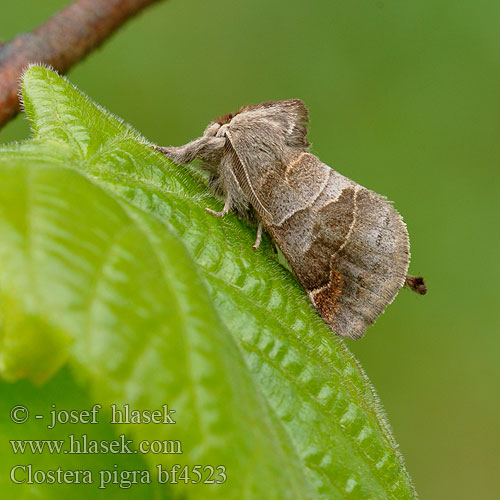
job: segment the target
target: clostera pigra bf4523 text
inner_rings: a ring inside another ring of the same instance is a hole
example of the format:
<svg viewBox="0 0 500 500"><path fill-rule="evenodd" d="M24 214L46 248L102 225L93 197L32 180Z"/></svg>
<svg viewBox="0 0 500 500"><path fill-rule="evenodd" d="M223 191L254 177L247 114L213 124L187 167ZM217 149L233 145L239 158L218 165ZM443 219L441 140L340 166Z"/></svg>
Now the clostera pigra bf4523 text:
<svg viewBox="0 0 500 500"><path fill-rule="evenodd" d="M216 193L226 198L222 212L207 211L220 218L232 210L244 217L253 210L259 221L254 249L259 246L263 226L282 251L321 317L342 337L360 338L405 284L418 293L425 294L426 287L422 278L408 275L409 257L409 240L406 227L400 215L386 198L357 184L329 167L308 151L307 128L308 110L300 99L265 102L255 106L244 106L235 113L222 116L210 123L200 138L179 147L154 147L176 163L187 163L199 157L203 166L211 175L211 186Z"/></svg>

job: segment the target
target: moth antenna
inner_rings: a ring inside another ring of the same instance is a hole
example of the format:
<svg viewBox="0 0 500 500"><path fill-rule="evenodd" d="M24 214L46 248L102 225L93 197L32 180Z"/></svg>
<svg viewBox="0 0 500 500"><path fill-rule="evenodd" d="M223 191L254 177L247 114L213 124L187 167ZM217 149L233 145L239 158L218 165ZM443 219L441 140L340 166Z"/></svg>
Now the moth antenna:
<svg viewBox="0 0 500 500"><path fill-rule="evenodd" d="M421 295L425 295L427 292L427 287L422 276L417 276L407 275L405 283L410 289L417 293Z"/></svg>

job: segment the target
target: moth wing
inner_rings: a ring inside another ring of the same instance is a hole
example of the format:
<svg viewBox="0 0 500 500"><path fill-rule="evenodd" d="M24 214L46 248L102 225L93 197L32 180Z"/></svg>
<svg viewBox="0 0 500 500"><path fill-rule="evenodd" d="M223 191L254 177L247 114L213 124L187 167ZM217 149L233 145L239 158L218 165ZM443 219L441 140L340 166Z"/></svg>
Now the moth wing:
<svg viewBox="0 0 500 500"><path fill-rule="evenodd" d="M297 128L300 105L279 101L248 108L235 116L228 125L227 146L231 158L232 172L245 196L255 209L270 234L280 248L323 319L340 335L358 339L384 310L404 284L409 262L409 243L406 227L398 213L385 198L364 188L336 172L302 147L291 145L305 140L306 129ZM299 139L293 135L300 130ZM290 109L299 110L290 114Z"/></svg>
<svg viewBox="0 0 500 500"><path fill-rule="evenodd" d="M265 136L269 140L269 131L274 137L278 130L284 135L287 146L292 147L308 148L309 144L307 140L307 125L309 118L308 110L304 103L299 99L289 99L278 101L267 101L255 106L243 106L235 115L232 124L234 126L241 120L251 124L255 131L255 125L265 128L271 126L272 130L267 130Z"/></svg>
<svg viewBox="0 0 500 500"><path fill-rule="evenodd" d="M392 301L405 281L409 260L409 242L406 227L399 214L387 200L346 178L323 163L312 154L304 153L287 172L283 181L310 191L317 191L314 179L320 178L326 181L317 196L309 198L307 207L293 211L277 224L263 221L267 229L288 260L301 284L307 292L312 302L324 320L341 336L359 338Z"/></svg>
<svg viewBox="0 0 500 500"><path fill-rule="evenodd" d="M244 135L235 134L228 132L229 143L227 149L232 171L238 183L246 198L251 204L265 225L279 225L294 213L307 209L310 205L312 199L317 197L325 186L328 179L328 171L324 169L314 172L314 177L309 177L309 172L304 169L305 179L301 174L300 168L295 174L293 178L288 177L288 171L293 168L305 155L313 156L304 151L288 153L286 162L282 161L277 155L271 154L247 155L248 148L253 145L253 140Z"/></svg>
<svg viewBox="0 0 500 500"><path fill-rule="evenodd" d="M308 148L306 123L308 119L308 112L303 102L297 99L265 102L256 106L247 106L240 109L231 120L227 126L226 136L229 141L226 149L232 171L242 191L261 217L269 222L279 223L291 210L306 207L308 195L301 186L283 183L283 179L290 164ZM320 188L323 179L318 178L308 186L315 190Z"/></svg>

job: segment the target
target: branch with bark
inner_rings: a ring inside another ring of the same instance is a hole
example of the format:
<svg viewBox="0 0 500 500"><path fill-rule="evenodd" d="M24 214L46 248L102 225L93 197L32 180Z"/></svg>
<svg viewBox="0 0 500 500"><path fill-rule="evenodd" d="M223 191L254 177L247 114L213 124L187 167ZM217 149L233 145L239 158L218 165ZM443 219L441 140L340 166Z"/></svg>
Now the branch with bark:
<svg viewBox="0 0 500 500"><path fill-rule="evenodd" d="M127 20L146 7L161 0L77 0L56 14L45 23L33 31L20 34L7 43L0 43L0 127L16 115L19 110L18 90L20 77L25 68L31 63L41 63L48 64L61 73L65 72L99 45Z"/></svg>

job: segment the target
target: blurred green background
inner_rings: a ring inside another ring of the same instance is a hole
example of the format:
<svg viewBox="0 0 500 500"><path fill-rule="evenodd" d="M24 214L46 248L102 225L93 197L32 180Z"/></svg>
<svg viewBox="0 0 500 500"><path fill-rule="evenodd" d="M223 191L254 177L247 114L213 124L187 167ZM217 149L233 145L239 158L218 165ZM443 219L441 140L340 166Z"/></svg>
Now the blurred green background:
<svg viewBox="0 0 500 500"><path fill-rule="evenodd" d="M110 41L70 72L70 80L103 106L126 120L149 139L160 144L182 144L200 134L211 119L245 104L299 96L309 107L311 116L310 137L313 153L345 175L393 200L407 222L412 242L412 273L425 275L430 290L424 298L404 290L361 341L349 343L379 393L417 489L422 499L500 499L499 469L500 455L500 318L498 310L500 276L498 223L500 190L497 171L500 161L500 2L491 0L447 1L442 0L400 1L262 0L244 1L173 0L150 8L119 31ZM19 0L2 4L0 39L4 41L39 24L68 1ZM27 121L21 116L0 131L0 143L29 137Z"/></svg>

